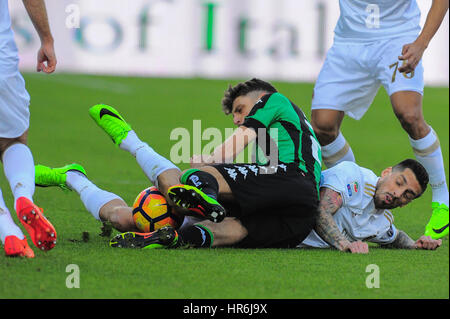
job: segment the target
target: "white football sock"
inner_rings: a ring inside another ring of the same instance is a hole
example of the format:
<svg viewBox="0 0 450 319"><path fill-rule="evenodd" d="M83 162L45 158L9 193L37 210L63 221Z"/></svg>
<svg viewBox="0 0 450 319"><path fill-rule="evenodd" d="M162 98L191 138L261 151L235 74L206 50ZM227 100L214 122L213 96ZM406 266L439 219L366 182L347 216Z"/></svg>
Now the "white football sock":
<svg viewBox="0 0 450 319"><path fill-rule="evenodd" d="M172 162L155 152L148 144L141 141L133 130L129 131L127 136L120 145L120 148L125 150L131 153L136 159L138 163L146 175L153 184L158 188L158 183L157 179L160 174L167 170L171 169L175 169L179 170L179 168L172 163Z"/></svg>
<svg viewBox="0 0 450 319"><path fill-rule="evenodd" d="M5 204L4 200L3 199L1 189L0 190L0 239L4 245L5 239L8 236L13 235L19 238L19 239L23 239L24 235L20 228L15 224L9 211Z"/></svg>
<svg viewBox="0 0 450 319"><path fill-rule="evenodd" d="M124 150L130 152L135 158L136 154L136 150L140 147L142 147L145 143L140 140L133 129L132 131L129 131L125 139L124 138L119 146L119 147Z"/></svg>
<svg viewBox="0 0 450 319"><path fill-rule="evenodd" d="M123 200L118 196L110 192L105 191L99 188L88 179L87 177L80 173L75 171L68 171L67 174L66 183L69 188L77 192L80 196L81 200L86 208L92 215L95 219L100 220L100 215L99 217L100 210L103 206L114 199L118 199Z"/></svg>
<svg viewBox="0 0 450 319"><path fill-rule="evenodd" d="M322 157L325 164L327 168L330 168L341 162L346 161L350 161L355 162L355 158L351 148L341 132L340 131L338 137L331 143L327 145L321 147L322 151Z"/></svg>
<svg viewBox="0 0 450 319"><path fill-rule="evenodd" d="M449 206L449 193L447 185L442 153L438 137L432 128L430 127L431 131L424 138L417 140L413 140L410 136L409 139L417 160L423 165L429 175L429 183L432 190L432 202L437 202Z"/></svg>
<svg viewBox="0 0 450 319"><path fill-rule="evenodd" d="M3 163L5 176L9 182L14 198L14 208L16 204L16 200L20 197L25 197L31 201L35 190L35 172L33 156L28 146L18 143L7 148L3 154Z"/></svg>

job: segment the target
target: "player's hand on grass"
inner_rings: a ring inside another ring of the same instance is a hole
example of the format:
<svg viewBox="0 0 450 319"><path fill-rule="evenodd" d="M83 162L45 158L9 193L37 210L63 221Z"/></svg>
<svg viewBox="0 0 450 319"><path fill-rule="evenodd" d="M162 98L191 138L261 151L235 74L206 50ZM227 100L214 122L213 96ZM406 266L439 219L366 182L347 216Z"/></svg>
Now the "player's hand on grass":
<svg viewBox="0 0 450 319"><path fill-rule="evenodd" d="M442 240L441 239L435 240L433 239L429 236L421 236L415 243L416 250L417 249L434 250L441 246L442 242Z"/></svg>
<svg viewBox="0 0 450 319"><path fill-rule="evenodd" d="M416 67L422 58L424 52L427 47L419 41L415 41L415 42L404 45L402 49L402 55L398 57L398 59L405 62L397 70L401 73L405 73L407 74L413 72Z"/></svg>
<svg viewBox="0 0 450 319"><path fill-rule="evenodd" d="M345 245L342 251L347 252L363 254L367 254L369 251L369 249L368 244L361 241L355 241L353 242L348 242L348 244L345 244Z"/></svg>
<svg viewBox="0 0 450 319"><path fill-rule="evenodd" d="M56 67L57 62L54 47L53 41L44 41L46 42L42 42L41 47L38 52L37 57L37 69L36 67L37 72L41 72L42 71L48 74L54 72Z"/></svg>

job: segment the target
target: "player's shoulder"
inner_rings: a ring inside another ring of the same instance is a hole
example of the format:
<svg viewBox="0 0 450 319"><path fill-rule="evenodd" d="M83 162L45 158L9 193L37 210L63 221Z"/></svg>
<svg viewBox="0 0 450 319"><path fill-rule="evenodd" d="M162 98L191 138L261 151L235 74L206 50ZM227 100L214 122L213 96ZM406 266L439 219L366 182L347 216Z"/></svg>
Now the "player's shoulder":
<svg viewBox="0 0 450 319"><path fill-rule="evenodd" d="M290 100L285 96L282 94L278 92L273 92L275 93L270 93L263 96L260 101L266 105L282 107L285 106L290 106L291 104Z"/></svg>
<svg viewBox="0 0 450 319"><path fill-rule="evenodd" d="M350 178L352 179L357 178L357 179L361 178L362 172L363 174L362 169L360 166L353 162L349 161L344 161L340 163L339 163L332 167L327 169L322 172L324 176L336 175L342 177Z"/></svg>
<svg viewBox="0 0 450 319"><path fill-rule="evenodd" d="M350 161L344 161L322 172L321 186L332 186L349 192L349 194L358 193L361 187L365 187L368 185L375 185L378 177L370 170L366 168L362 167L355 163Z"/></svg>

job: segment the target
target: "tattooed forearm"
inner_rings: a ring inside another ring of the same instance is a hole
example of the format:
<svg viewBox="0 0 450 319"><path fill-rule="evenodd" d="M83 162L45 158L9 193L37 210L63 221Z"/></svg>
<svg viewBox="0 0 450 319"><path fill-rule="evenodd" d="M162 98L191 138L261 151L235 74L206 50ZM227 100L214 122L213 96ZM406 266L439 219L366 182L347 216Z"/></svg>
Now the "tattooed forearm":
<svg viewBox="0 0 450 319"><path fill-rule="evenodd" d="M319 211L316 221L315 231L319 236L331 246L341 250L344 248L344 244L348 243L347 239L343 236L341 232L337 226L333 218L333 214L342 206L342 199L339 193L327 188L322 188L320 192L320 196Z"/></svg>
<svg viewBox="0 0 450 319"><path fill-rule="evenodd" d="M409 237L406 233L400 230L399 231L399 232L396 239L391 244L383 245L382 246L382 247L387 248L406 249L414 249L416 248L415 241Z"/></svg>

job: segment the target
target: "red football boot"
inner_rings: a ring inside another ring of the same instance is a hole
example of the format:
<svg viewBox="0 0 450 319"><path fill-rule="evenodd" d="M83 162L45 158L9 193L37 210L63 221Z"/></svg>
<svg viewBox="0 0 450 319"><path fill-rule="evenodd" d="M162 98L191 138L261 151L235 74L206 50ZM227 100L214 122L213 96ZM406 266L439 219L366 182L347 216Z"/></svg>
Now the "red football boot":
<svg viewBox="0 0 450 319"><path fill-rule="evenodd" d="M43 214L41 209L38 207L28 199L24 197L17 198L16 206L17 216L29 234L31 239L35 246L44 251L47 251L55 247L57 235L54 227Z"/></svg>
<svg viewBox="0 0 450 319"><path fill-rule="evenodd" d="M6 256L14 257L15 256L25 257L30 258L34 258L34 253L32 249L28 245L26 237L25 238L21 240L17 237L13 235L10 235L5 238L4 248Z"/></svg>

